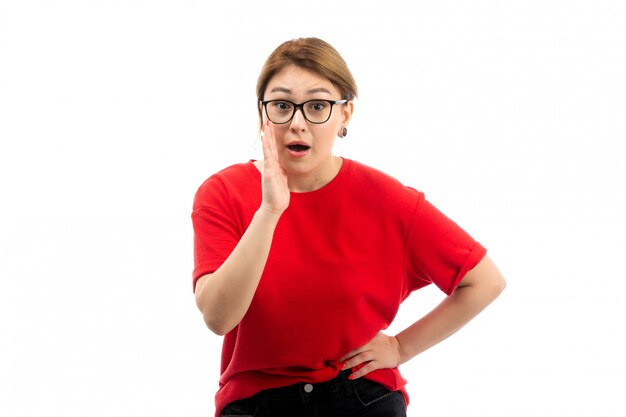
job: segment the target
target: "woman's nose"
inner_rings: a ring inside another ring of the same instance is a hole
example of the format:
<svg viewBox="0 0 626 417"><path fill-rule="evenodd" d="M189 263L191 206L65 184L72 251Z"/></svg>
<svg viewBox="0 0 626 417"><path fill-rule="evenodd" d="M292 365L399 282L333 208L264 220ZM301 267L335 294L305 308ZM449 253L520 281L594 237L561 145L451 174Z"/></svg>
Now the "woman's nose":
<svg viewBox="0 0 626 417"><path fill-rule="evenodd" d="M290 124L290 128L295 131L304 131L306 127L306 119L305 119L301 108L297 108L295 112L292 119Z"/></svg>

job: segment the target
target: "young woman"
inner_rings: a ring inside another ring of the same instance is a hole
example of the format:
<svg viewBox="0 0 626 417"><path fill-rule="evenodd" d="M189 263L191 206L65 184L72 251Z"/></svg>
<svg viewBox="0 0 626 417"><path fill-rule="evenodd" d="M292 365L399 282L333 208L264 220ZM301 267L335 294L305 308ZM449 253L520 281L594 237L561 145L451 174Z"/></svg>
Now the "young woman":
<svg viewBox="0 0 626 417"><path fill-rule="evenodd" d="M405 416L408 398L398 366L453 334L496 298L506 283L484 248L425 199L423 193L403 185L390 176L352 160L333 155L334 140L346 136L358 89L344 60L331 45L314 37L284 42L268 58L256 83L264 160L233 165L213 175L202 184L195 197L193 212L195 263L193 275L196 301L208 328L224 337L221 374L216 400L216 416ZM400 304L410 293L433 282L448 296L432 311L395 336L383 333L393 320Z"/></svg>

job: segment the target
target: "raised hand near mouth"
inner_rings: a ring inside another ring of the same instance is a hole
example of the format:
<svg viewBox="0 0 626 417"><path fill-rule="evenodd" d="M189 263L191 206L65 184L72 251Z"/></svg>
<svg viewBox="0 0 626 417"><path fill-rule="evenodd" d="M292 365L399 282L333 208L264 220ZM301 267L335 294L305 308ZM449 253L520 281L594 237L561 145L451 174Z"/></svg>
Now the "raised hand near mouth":
<svg viewBox="0 0 626 417"><path fill-rule="evenodd" d="M267 120L263 127L261 136L263 153L264 157L262 173L262 202L261 207L271 212L280 215L288 207L290 199L290 192L288 186L288 181L286 172L280 165L278 158L278 153L271 123Z"/></svg>

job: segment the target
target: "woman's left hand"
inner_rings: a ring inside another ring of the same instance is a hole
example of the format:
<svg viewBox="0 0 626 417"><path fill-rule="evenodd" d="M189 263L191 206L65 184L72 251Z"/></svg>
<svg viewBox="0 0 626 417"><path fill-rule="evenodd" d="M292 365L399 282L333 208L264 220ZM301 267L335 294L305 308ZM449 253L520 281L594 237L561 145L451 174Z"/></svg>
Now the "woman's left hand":
<svg viewBox="0 0 626 417"><path fill-rule="evenodd" d="M380 331L370 342L358 348L353 350L339 360L344 364L344 369L352 368L362 366L349 376L350 379L354 379L359 378L377 369L382 369L395 368L401 363L400 358L400 346L398 340L393 336L388 336Z"/></svg>

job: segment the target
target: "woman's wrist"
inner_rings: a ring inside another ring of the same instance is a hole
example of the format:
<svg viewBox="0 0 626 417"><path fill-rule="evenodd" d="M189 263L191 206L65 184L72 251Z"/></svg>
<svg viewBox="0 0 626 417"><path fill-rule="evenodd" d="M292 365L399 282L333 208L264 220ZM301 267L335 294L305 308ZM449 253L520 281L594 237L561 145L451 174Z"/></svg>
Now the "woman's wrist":
<svg viewBox="0 0 626 417"><path fill-rule="evenodd" d="M276 225L281 216L284 210L277 210L266 206L262 204L261 205L254 215L254 217L264 222Z"/></svg>
<svg viewBox="0 0 626 417"><path fill-rule="evenodd" d="M407 362L415 356L415 354L410 354L412 353L407 351L407 341L403 337L401 333L393 337L397 341L398 357L398 366L406 362Z"/></svg>

